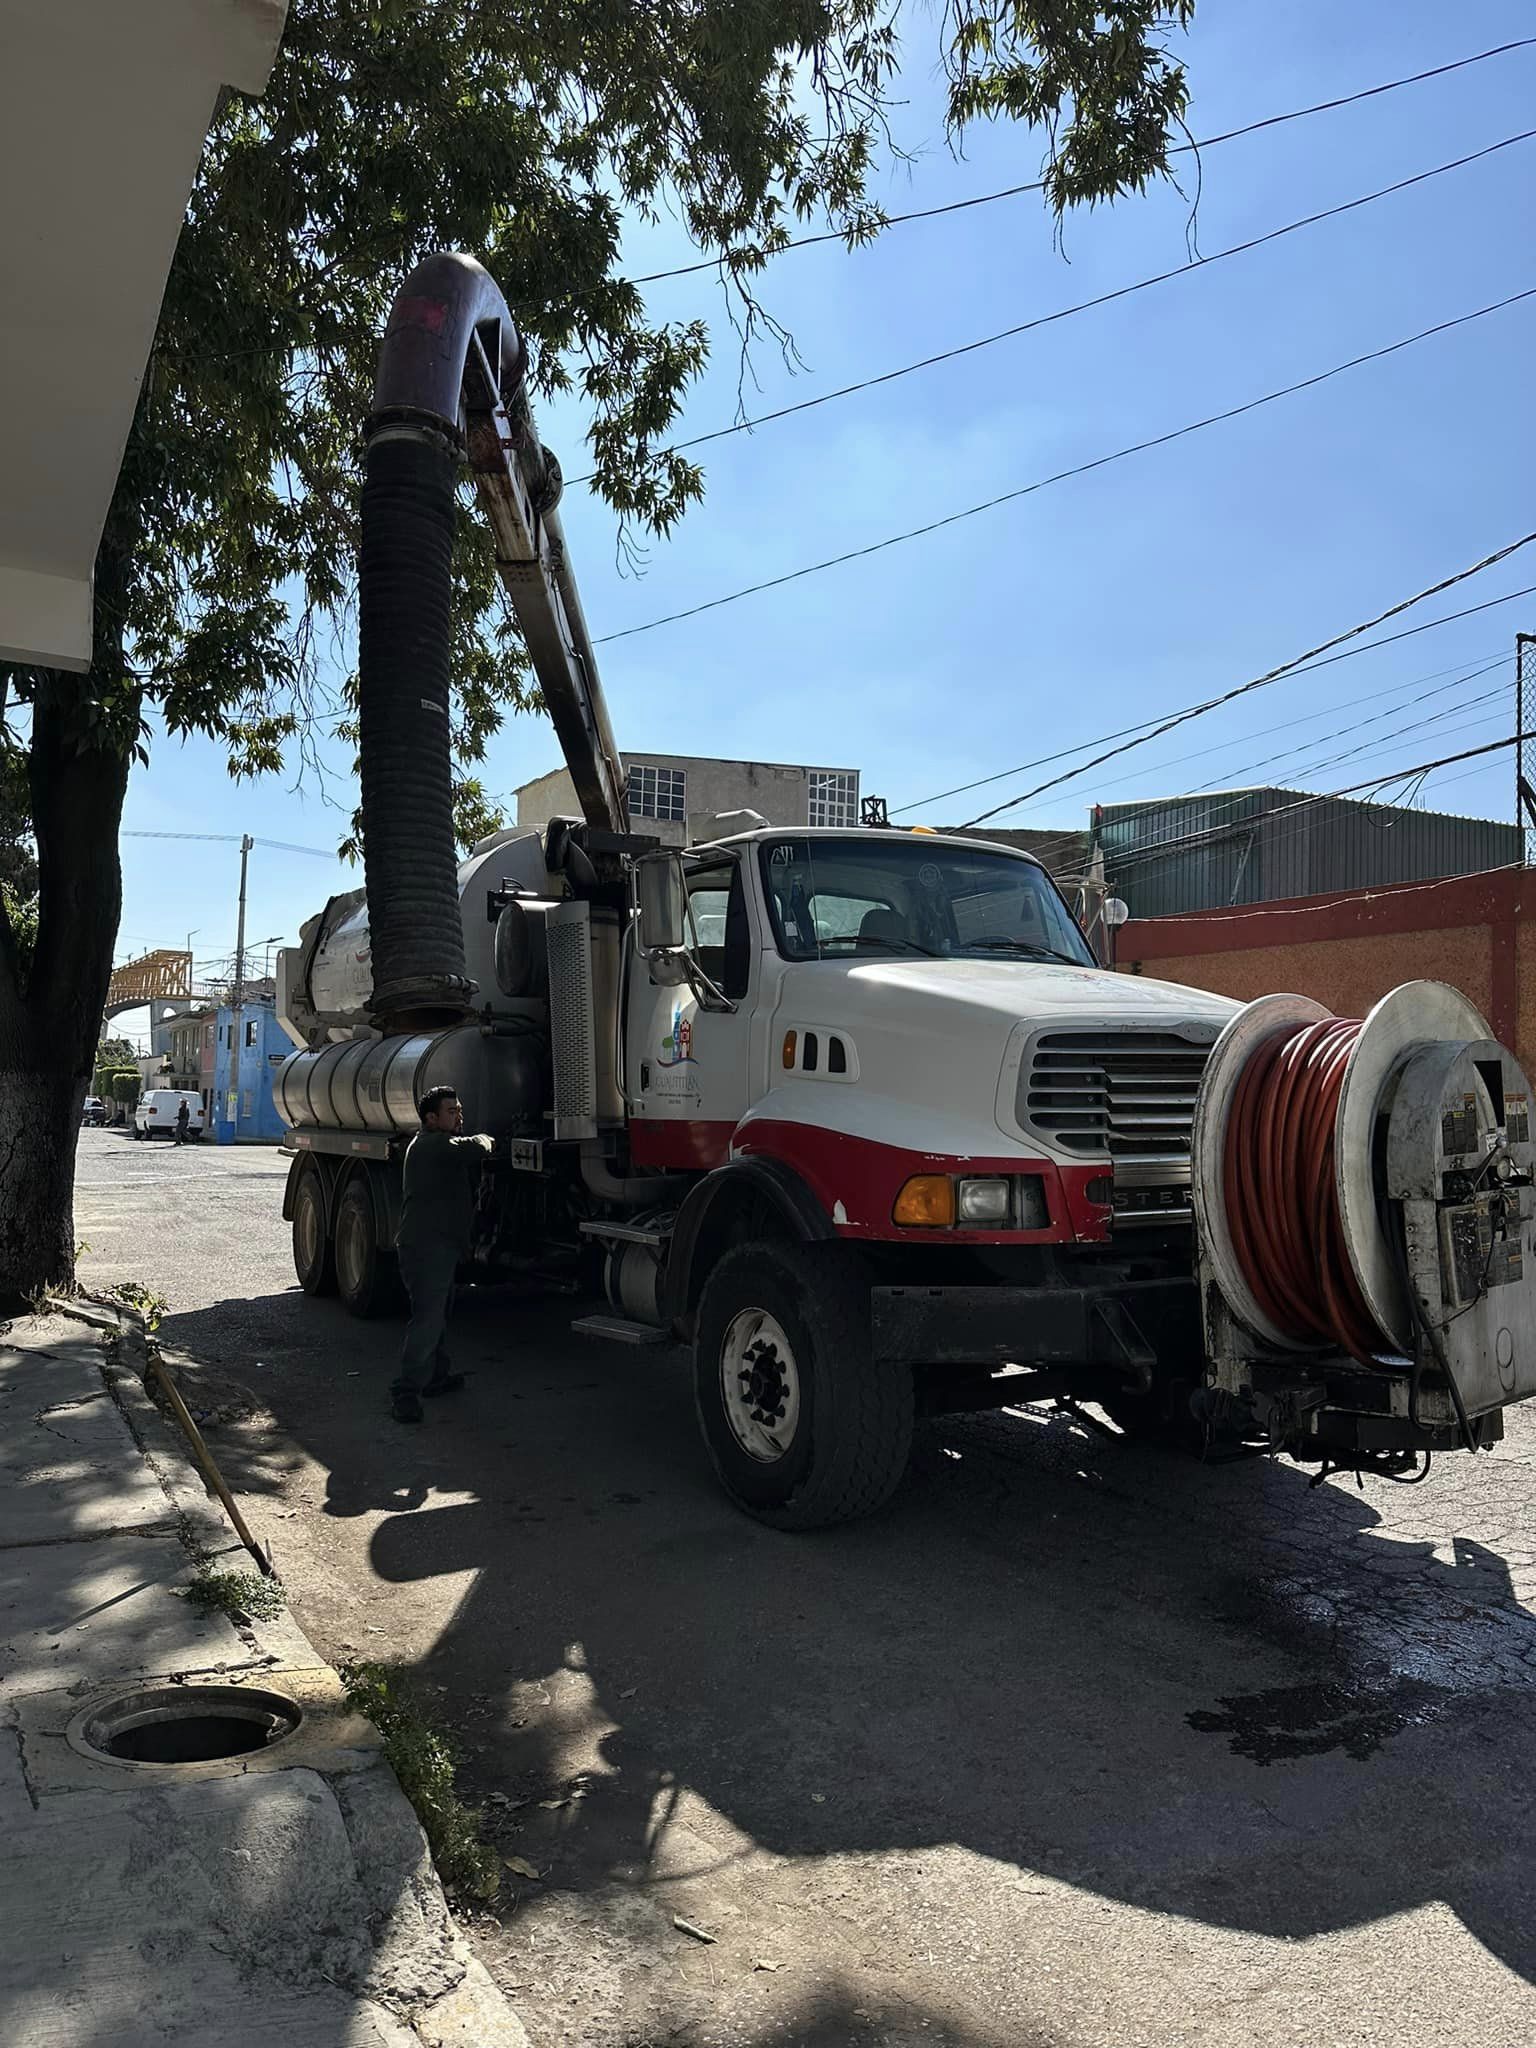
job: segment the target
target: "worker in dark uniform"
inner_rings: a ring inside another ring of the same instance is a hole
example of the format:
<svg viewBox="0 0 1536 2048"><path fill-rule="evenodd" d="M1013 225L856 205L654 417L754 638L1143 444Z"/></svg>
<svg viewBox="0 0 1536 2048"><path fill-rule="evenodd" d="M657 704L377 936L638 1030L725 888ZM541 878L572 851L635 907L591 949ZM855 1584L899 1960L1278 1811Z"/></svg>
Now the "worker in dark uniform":
<svg viewBox="0 0 1536 2048"><path fill-rule="evenodd" d="M397 1422L418 1423L422 1418L421 1398L459 1390L464 1376L451 1369L446 1346L447 1325L452 1309L456 1270L471 1244L474 1182L494 1143L489 1136L463 1136L463 1109L453 1088L442 1086L429 1089L417 1105L421 1128L405 1152L401 1217L396 1239L401 1276L410 1301L410 1319L397 1376L392 1387L392 1412Z"/></svg>
<svg viewBox="0 0 1536 2048"><path fill-rule="evenodd" d="M189 1107L184 1097L179 1103L176 1117L174 1142L178 1147L186 1142L189 1123Z"/></svg>

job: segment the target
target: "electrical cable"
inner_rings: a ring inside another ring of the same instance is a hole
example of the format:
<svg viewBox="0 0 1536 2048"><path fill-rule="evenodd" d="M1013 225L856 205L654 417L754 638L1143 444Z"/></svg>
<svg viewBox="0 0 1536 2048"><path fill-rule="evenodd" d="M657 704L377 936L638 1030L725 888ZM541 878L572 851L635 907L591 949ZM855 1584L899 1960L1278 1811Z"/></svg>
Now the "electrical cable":
<svg viewBox="0 0 1536 2048"><path fill-rule="evenodd" d="M1426 776L1442 767L1481 757L1519 745L1522 735L1513 734L1435 760L1385 774L1379 774L1343 788L1301 796L1295 803L1281 806L1265 814L1265 822L1364 790L1374 792L1415 777ZM1158 851L1167 851L1179 846L1195 845L1230 836L1234 829L1230 824L1208 830L1200 830L1161 843Z"/></svg>
<svg viewBox="0 0 1536 2048"><path fill-rule="evenodd" d="M119 838L146 838L221 843L237 845L241 844L241 836L235 834L158 831L128 829L119 833ZM339 857L335 851L257 838L252 838L252 846L335 860Z"/></svg>
<svg viewBox="0 0 1536 2048"><path fill-rule="evenodd" d="M1466 57L1332 99L1260 119L1218 134L1174 146L1169 155L1195 154L1245 136L1358 103L1536 45L1536 36L1505 43ZM737 266L752 267L789 250L834 242L849 243L848 231L830 230L788 239L769 251L749 250L730 253L624 280L636 286ZM1045 190L1045 180L1040 179L928 208L871 218L871 231L955 213Z"/></svg>
<svg viewBox="0 0 1536 2048"><path fill-rule="evenodd" d="M1386 710L1273 755L1227 769L1204 784L1174 793L1174 797L1153 800L1140 809L1117 816L1111 821L1117 829L1136 824L1146 817L1156 815L1171 801L1202 794L1207 790L1222 786L1233 787L1227 777L1249 774L1276 761L1307 752L1368 725L1393 716L1399 711L1462 687L1467 683L1508 664L1510 658L1506 653L1467 672L1464 664L1432 673L1414 681L1430 681L1449 674L1454 680L1414 696L1403 697L1404 690L1414 688L1413 684L1394 684L1388 690L1366 693L1341 701L1351 704L1377 700L1388 695L1398 700ZM1295 725L1330 714L1337 706L1331 707L1265 728L1256 729L1235 739L1229 738L1210 747L1199 749L1142 767L1098 785L1111 788L1125 782L1219 752L1225 751L1247 739L1261 738L1276 732L1293 729ZM1065 845L1082 836L1084 828L1068 828L1059 834L1059 844ZM1495 691L1472 702L1490 701L1503 693ZM1378 736L1384 739L1401 735L1395 730L1390 734ZM1313 772L1309 769L1296 769L1296 773ZM1047 839L1046 847L1058 843Z"/></svg>
<svg viewBox="0 0 1536 2048"><path fill-rule="evenodd" d="M1289 772L1296 776L1317 774L1380 746L1390 744L1449 719L1457 719L1480 706L1505 700L1508 688L1501 688L1385 732L1332 756L1297 767ZM1106 861L1118 876L1135 866L1161 857L1180 842L1172 837L1142 846L1130 845L1122 853L1112 854L1106 849ZM1223 811L1230 812L1247 800L1261 784L1235 792L1230 802L1207 813L1207 823L1199 829L1202 833L1216 827ZM1117 829L1158 810L1151 805L1148 810L1108 821ZM1241 831L1250 820L1237 820L1224 830ZM1488 717L1473 722L1488 723Z"/></svg>
<svg viewBox="0 0 1536 2048"><path fill-rule="evenodd" d="M1358 656L1536 593L1536 583L1492 599L1344 650L1315 661L1302 662L1289 671L1292 676L1309 673ZM892 809L890 816L898 816L1022 773L1027 773L1070 755L1135 733L1149 732L1162 722L1155 718L1081 742L1057 752L917 801ZM1216 708L1226 699L1213 697L1194 709Z"/></svg>
<svg viewBox="0 0 1536 2048"><path fill-rule="evenodd" d="M702 602L670 614L600 636L592 644L606 645L674 624L929 535L1065 481L1072 480L1136 455L1167 445L1322 384L1334 378L1536 297L1535 285L1461 316L1456 316L1247 401L1033 481L905 531Z"/></svg>
<svg viewBox="0 0 1536 2048"><path fill-rule="evenodd" d="M767 251L757 248L729 251L656 272L604 280L603 284L547 302L551 308L579 304L599 290L640 286L713 271L755 269L765 262L794 249L838 242L849 248L890 227L948 215L1045 190L1045 180L1039 179L927 208L887 215L873 208L850 228L788 238ZM1348 94L1260 119L1214 135L1173 146L1169 155L1195 154L1249 135L1352 105L1416 84L1431 81L1458 71L1536 45L1536 36L1514 40L1455 60ZM292 341L227 352L208 360L219 362L302 352Z"/></svg>
<svg viewBox="0 0 1536 2048"><path fill-rule="evenodd" d="M939 366L1222 262L1469 165L1536 136L1532 128L1466 155L1181 265L971 341L798 402L669 444L667 453L674 454L746 432ZM567 480L569 488L593 483L595 472Z"/></svg>
<svg viewBox="0 0 1536 2048"><path fill-rule="evenodd" d="M966 822L969 828L1016 807L1119 756L1197 717L1295 673L1318 656L1355 639L1423 601L1482 572L1536 541L1535 530L1367 620L1335 635L1302 654L1211 699L1173 714L1150 732L1124 742Z"/></svg>

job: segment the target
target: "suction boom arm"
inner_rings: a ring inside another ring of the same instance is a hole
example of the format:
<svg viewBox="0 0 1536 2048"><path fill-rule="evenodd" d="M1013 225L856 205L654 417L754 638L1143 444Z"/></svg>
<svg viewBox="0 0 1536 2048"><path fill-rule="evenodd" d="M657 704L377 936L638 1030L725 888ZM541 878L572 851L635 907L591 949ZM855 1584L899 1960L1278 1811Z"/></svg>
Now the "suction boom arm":
<svg viewBox="0 0 1536 2048"><path fill-rule="evenodd" d="M527 349L498 286L480 264L462 253L438 253L418 265L394 301L381 351L369 428L370 439L399 425L437 424L464 451L494 536L498 569L527 644L537 679L588 825L621 833L628 830L624 767L614 740L590 639L557 512L563 482L558 464L538 438L526 393Z"/></svg>

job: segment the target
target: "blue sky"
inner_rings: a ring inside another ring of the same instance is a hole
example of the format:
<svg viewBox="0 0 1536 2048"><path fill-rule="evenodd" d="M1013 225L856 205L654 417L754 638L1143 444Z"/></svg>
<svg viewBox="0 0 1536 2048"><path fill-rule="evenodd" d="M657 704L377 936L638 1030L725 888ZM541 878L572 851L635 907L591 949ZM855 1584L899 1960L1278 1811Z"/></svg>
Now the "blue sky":
<svg viewBox="0 0 1536 2048"><path fill-rule="evenodd" d="M601 649L608 695L621 748L777 758L863 770L864 788L934 823L959 822L1043 775L927 807L944 790L1196 700L1264 670L1496 548L1536 524L1530 366L1535 300L1242 418L871 558ZM1292 381L1536 283L1527 252L1536 213L1536 141L1210 269L949 364L705 449L708 493L637 578L616 561L613 516L579 487L563 512L593 634L622 630L965 506ZM1058 251L1037 196L892 229L873 248L790 251L765 272L761 289L806 367L792 375L769 344L756 354L748 411L769 411L1184 262L1187 204L1171 189L1069 219ZM1463 706L1459 693L1393 709L1420 679L1509 654L1517 627L1536 630L1536 597L1263 691L997 822L1079 825L1095 796L1120 800L1255 778L1326 788L1503 736L1513 718L1502 700ZM1531 126L1536 49L1229 144L1206 153L1198 241L1207 255L1285 222L1452 159ZM1416 71L1531 32L1529 9L1508 2L1451 12L1413 0L1392 8L1206 0L1187 48L1196 136ZM129 831L239 834L326 848L337 841L351 790L329 809L315 788L229 782L218 748L159 739L147 771L135 771L124 823ZM234 937L237 849L233 844L126 837L119 959L196 930L199 958L230 952ZM975 132L957 161L943 138L932 14L914 9L899 139L917 157L880 188L892 210L935 205L1036 175L1040 143L1015 127ZM680 435L703 432L736 416L738 354L717 287L706 275L650 287L659 316L714 321L716 360L690 398ZM361 878L326 860L259 848L252 858L248 932L289 937L329 891ZM1507 755L1430 781L1424 802L1507 819L1514 773ZM496 742L484 777L501 794L559 762L543 721L517 719ZM1332 750L1372 741L1372 750L1313 779L1253 763L1378 712L1389 714ZM636 230L625 251L630 272L654 271L696 254L673 224ZM1424 616L1536 582L1536 547L1435 605ZM540 427L570 476L584 470L579 406L541 410ZM1393 729L1444 710L1457 715L1396 739ZM1498 688L1505 669L1467 684L1467 700Z"/></svg>

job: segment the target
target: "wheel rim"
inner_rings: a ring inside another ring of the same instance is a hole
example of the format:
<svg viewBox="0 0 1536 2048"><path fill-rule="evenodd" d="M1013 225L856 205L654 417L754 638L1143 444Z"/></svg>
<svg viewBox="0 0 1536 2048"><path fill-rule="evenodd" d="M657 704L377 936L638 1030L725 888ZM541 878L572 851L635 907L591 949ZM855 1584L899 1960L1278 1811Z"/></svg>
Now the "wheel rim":
<svg viewBox="0 0 1536 2048"><path fill-rule="evenodd" d="M312 1189L306 1188L300 1191L297 1208L297 1233L298 1255L302 1274L307 1277L317 1271L321 1261L323 1246L323 1223L318 1199Z"/></svg>
<svg viewBox="0 0 1536 2048"><path fill-rule="evenodd" d="M336 1235L336 1264L338 1277L344 1294L349 1298L355 1298L361 1291L368 1262L369 1246L366 1226L354 1203L344 1202L338 1215Z"/></svg>
<svg viewBox="0 0 1536 2048"><path fill-rule="evenodd" d="M728 1426L739 1447L757 1463L772 1463L785 1456L795 1439L801 1413L801 1380L792 1348L779 1321L765 1311L751 1307L740 1312L727 1328L720 1353L721 1397Z"/></svg>

